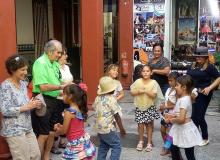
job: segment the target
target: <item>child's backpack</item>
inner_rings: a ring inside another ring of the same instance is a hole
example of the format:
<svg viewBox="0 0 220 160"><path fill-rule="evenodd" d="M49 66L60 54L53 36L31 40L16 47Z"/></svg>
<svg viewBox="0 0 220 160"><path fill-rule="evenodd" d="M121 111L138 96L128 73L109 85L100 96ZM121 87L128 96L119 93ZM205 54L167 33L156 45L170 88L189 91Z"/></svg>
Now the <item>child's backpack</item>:
<svg viewBox="0 0 220 160"><path fill-rule="evenodd" d="M140 78L141 78L141 72L143 68L143 65L142 64L138 64L135 68L133 74L133 82Z"/></svg>

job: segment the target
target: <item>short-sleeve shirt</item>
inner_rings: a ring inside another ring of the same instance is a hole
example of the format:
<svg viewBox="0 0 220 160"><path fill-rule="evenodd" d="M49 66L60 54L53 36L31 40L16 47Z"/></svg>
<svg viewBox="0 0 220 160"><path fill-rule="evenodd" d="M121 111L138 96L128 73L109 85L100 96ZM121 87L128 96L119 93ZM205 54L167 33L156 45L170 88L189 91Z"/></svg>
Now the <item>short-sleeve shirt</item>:
<svg viewBox="0 0 220 160"><path fill-rule="evenodd" d="M180 114L180 109L182 108L186 110L186 118L190 118L191 116L192 110L192 106L191 97L189 96L183 96L185 97L178 98L177 102L174 109L175 114L178 115Z"/></svg>
<svg viewBox="0 0 220 160"><path fill-rule="evenodd" d="M173 91L172 88L168 88L165 94L165 104L166 106L168 101L169 101L174 104L176 104L177 99L176 96L176 90L174 89ZM168 109L167 111L171 113L173 109Z"/></svg>
<svg viewBox="0 0 220 160"><path fill-rule="evenodd" d="M161 57L156 63L152 63L152 61L149 62L149 66L150 65L152 69L164 69L166 67L170 66L170 64L169 60L165 57ZM160 86L162 86L166 84L168 84L168 77L165 75L158 74L154 73L152 76L152 79L156 80Z"/></svg>
<svg viewBox="0 0 220 160"><path fill-rule="evenodd" d="M117 102L116 98L111 94L112 95L106 94L105 95L101 95L96 97L94 104L93 102L93 107L95 110L95 119L96 117L95 123L95 127L98 133L102 134L106 134L111 132L109 131L115 131L116 129L113 123L114 121L114 115L120 112L121 109Z"/></svg>
<svg viewBox="0 0 220 160"><path fill-rule="evenodd" d="M21 105L22 106L28 104L29 100L27 93L27 83L23 81L20 81L20 87L19 89L15 87L13 83L12 83L8 80L6 80L2 82L0 90L0 101L1 105L0 106L0 110L3 116L2 123L1 135L5 137L9 137L18 136L28 133L32 131L31 118L30 111L22 112L20 112Z"/></svg>
<svg viewBox="0 0 220 160"><path fill-rule="evenodd" d="M146 84L143 83L143 79L141 78L137 80L130 86L131 91L137 91L142 88L145 88L147 93L148 92L157 93L157 82L155 80L151 80ZM134 97L134 103L137 108L143 111L148 109L149 107L154 106L155 102L155 99L153 99L149 97L145 94L141 94Z"/></svg>
<svg viewBox="0 0 220 160"><path fill-rule="evenodd" d="M45 53L35 61L33 67L33 92L36 93L40 93L53 97L57 97L60 93L60 91L59 90L51 91L40 91L40 87L39 86L43 84L48 84L59 85L61 84L61 80L60 67L59 63L55 61L53 62L50 61L47 54Z"/></svg>
<svg viewBox="0 0 220 160"><path fill-rule="evenodd" d="M204 88L210 85L213 79L215 79L219 77L220 76L218 71L215 67L214 65L210 64L209 63L206 69L200 68L202 67L197 67L193 68L191 67L187 70L187 74L191 76L194 82L195 87L198 88Z"/></svg>

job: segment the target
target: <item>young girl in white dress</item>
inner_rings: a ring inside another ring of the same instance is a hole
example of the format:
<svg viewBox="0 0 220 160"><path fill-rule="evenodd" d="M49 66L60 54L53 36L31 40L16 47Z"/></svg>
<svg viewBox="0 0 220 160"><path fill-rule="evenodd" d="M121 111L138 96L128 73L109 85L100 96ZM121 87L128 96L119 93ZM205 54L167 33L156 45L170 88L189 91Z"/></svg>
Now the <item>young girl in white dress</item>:
<svg viewBox="0 0 220 160"><path fill-rule="evenodd" d="M177 83L175 89L176 89L176 93L179 97L175 106L173 115L165 115L165 122L167 123L171 123L173 124L170 130L169 134L173 139L173 143L171 147L171 151L172 159L175 160L179 160L181 159L181 155L179 150L180 148L184 148L186 156L188 160L195 160L194 151L194 146L201 144L202 140L202 138L197 128L191 119L192 106L191 97L191 92L193 88L193 83L192 79L189 75L185 75L177 78Z"/></svg>

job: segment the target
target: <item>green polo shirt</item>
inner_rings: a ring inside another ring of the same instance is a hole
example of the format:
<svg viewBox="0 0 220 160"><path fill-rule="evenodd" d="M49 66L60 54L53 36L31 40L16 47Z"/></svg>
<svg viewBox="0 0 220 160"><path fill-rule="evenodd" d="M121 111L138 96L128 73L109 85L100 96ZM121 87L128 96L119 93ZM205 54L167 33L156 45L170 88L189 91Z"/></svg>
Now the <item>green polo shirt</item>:
<svg viewBox="0 0 220 160"><path fill-rule="evenodd" d="M42 93L49 96L56 97L60 94L60 92L59 90L51 91L47 91L41 92L39 86L39 85L44 84L50 84L59 85L61 84L59 70L60 66L58 62L55 61L51 63L51 62L48 57L48 55L44 53L44 54L35 61L33 65L33 71L32 69L33 79L33 92L36 93Z"/></svg>

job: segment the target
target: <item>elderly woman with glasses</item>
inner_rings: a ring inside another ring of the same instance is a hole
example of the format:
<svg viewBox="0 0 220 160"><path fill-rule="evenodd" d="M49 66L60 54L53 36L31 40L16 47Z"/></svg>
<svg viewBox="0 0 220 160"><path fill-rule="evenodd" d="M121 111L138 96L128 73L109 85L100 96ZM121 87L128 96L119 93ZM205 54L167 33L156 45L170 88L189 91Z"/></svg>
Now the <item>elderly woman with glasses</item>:
<svg viewBox="0 0 220 160"><path fill-rule="evenodd" d="M40 160L41 156L37 140L32 128L31 121L31 117L30 110L36 108L40 108L41 104L41 100L33 99L30 100L27 94L27 82L25 82L28 67L26 61L22 57L17 55L13 55L6 60L5 64L8 74L9 72L9 77L1 83L0 94L0 109L3 116L2 122L2 126L1 135L6 138L7 143L8 143L13 160L18 160L22 159L27 160L33 159L34 160Z"/></svg>

